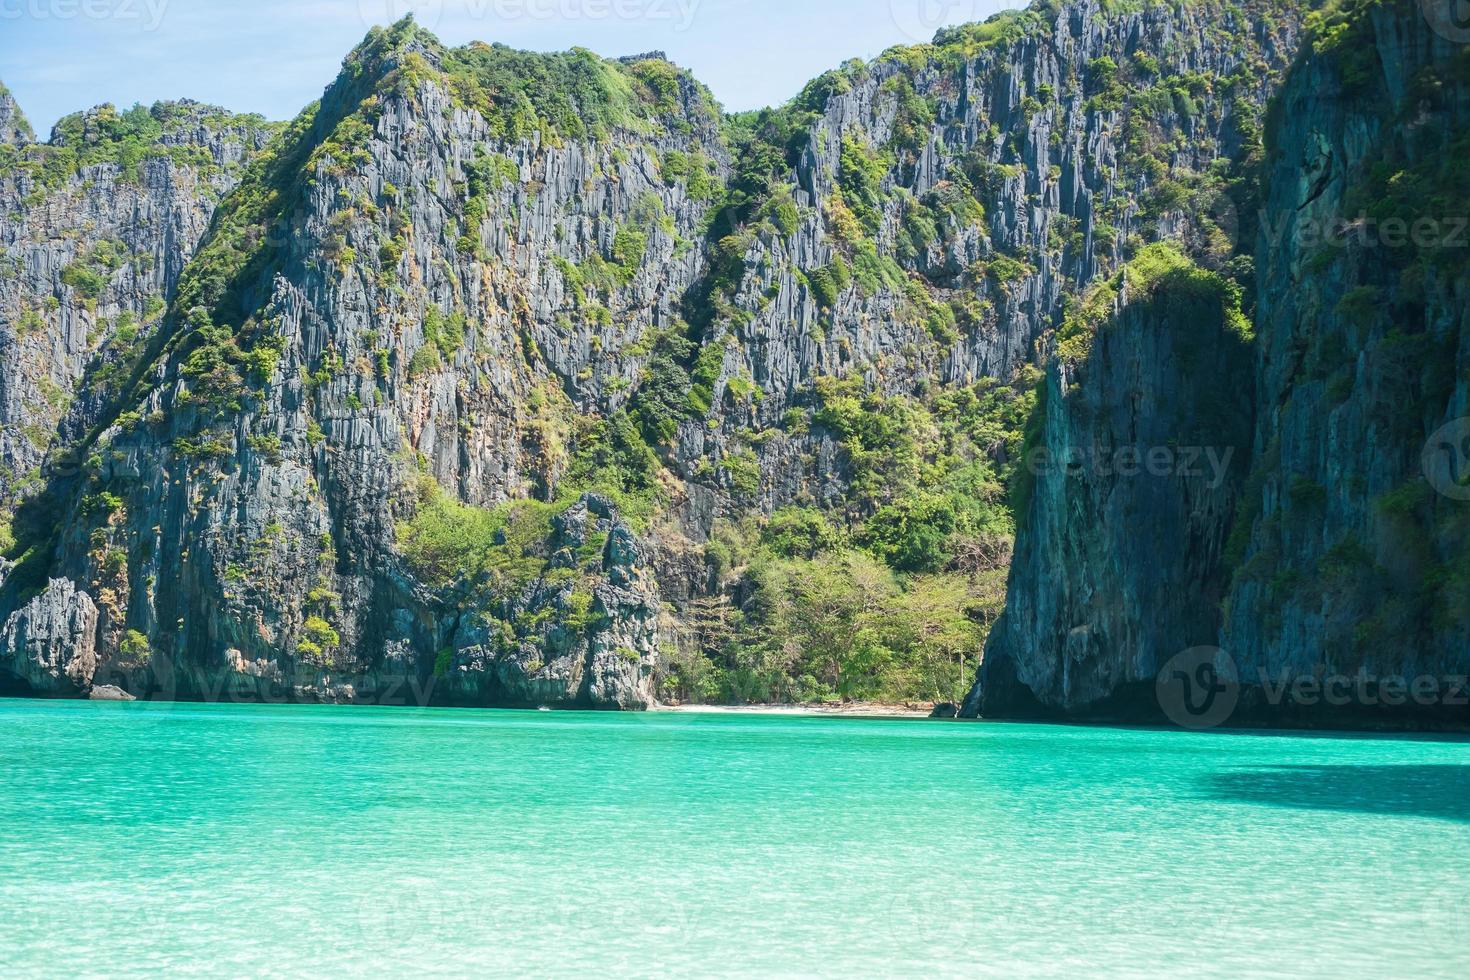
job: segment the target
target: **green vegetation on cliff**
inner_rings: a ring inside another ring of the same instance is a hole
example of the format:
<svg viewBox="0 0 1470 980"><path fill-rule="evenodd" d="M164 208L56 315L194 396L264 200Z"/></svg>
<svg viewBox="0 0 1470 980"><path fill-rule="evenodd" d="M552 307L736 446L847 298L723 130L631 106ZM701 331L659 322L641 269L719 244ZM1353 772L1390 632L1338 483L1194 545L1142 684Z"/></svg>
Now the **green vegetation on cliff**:
<svg viewBox="0 0 1470 980"><path fill-rule="evenodd" d="M1452 15L1450 8L1398 0L1340 0L1307 17L1302 60L1271 108L1268 143L1271 196L1297 213L1304 246L1277 232L1274 278L1263 282L1261 327L1268 365L1289 351L1289 369L1272 373L1267 394L1282 406L1279 428L1255 463L1231 545L1235 582L1228 605L1235 633L1257 644L1274 643L1309 615L1324 648L1357 664L1392 655L1408 659L1463 646L1464 624L1470 621L1470 523L1462 500L1441 492L1425 477L1455 478L1458 446L1440 431L1464 413L1470 329L1465 317L1467 229L1470 225L1470 128L1470 46L1443 44L1442 27L1423 18ZM1329 184L1303 185L1303 116L1316 131L1367 133L1362 147L1348 143ZM1291 436L1328 424L1335 435L1331 453L1313 454ZM1300 287L1289 296L1274 295L1287 277Z"/></svg>
<svg viewBox="0 0 1470 980"><path fill-rule="evenodd" d="M1001 606L1014 526L1005 488L1019 473L1022 428L1032 411L1039 372L1029 368L1009 385L990 380L917 399L864 393L860 380L819 379L815 393L818 407L804 424L829 433L841 446L847 471L845 498L824 508L796 506L722 525L706 549L706 560L721 588L693 605L690 648L674 658L665 689L670 697L711 701L873 699L894 701L957 700L966 692L973 660Z"/></svg>
<svg viewBox="0 0 1470 980"><path fill-rule="evenodd" d="M673 655L663 694L671 698L709 702L807 701L851 698L896 701L954 700L964 694L975 657L1004 598L1004 551L968 571L901 576L865 551L845 546L842 531L820 512L796 509L777 512L765 523L751 521L721 528L707 549L713 571L742 601L736 603L726 591L695 603L687 620L694 652Z"/></svg>
<svg viewBox="0 0 1470 980"><path fill-rule="evenodd" d="M1253 328L1241 310L1242 290L1239 284L1223 275L1201 268L1174 245L1160 242L1146 247L1107 281L1095 285L1069 309L1056 338L1057 355L1065 361L1076 365L1086 358L1095 335L1116 313L1121 299L1156 294L1183 299L1198 299L1219 304L1227 328L1245 344L1253 342ZM1188 329L1192 324L1178 323L1179 329Z"/></svg>
<svg viewBox="0 0 1470 980"><path fill-rule="evenodd" d="M51 143L31 144L0 156L0 179L24 172L44 188L56 189L86 168L104 164L116 166L123 182L138 182L141 163L150 158L165 158L208 174L221 167L205 146L183 139L201 127L218 132L229 130L243 131L250 139L278 128L257 115L236 115L214 108L191 103L159 102L148 108L139 104L120 112L110 104L64 117L56 125Z"/></svg>
<svg viewBox="0 0 1470 980"><path fill-rule="evenodd" d="M642 639L603 639L603 674L665 659L664 694L685 699L958 699L999 607L1029 473L1021 463L1047 413L1042 367L1051 350L1075 370L1121 300L1153 302L1183 338L1170 357L1198 358L1189 314L1221 312L1235 347L1248 352L1254 176L1262 148L1257 98L1293 37L1252 3L1227 4L1112 3L1082 26L1074 8L1046 2L826 73L784 107L724 117L689 75L655 55L611 62L584 50L542 56L481 43L450 50L408 21L369 33L330 88L243 170L183 275L164 322L128 320L86 388L88 437L73 460L77 499L127 504L85 512L150 542L162 527L171 566L137 550L107 587L121 618L160 650L230 635L251 658L300 655L300 669L368 672L412 660L468 698L498 697L524 677L523 698L591 668L552 664L576 632L590 642L616 593ZM81 541L104 527L34 529L35 507L16 520L16 549L43 556L22 578L43 586L48 559L79 582L103 581ZM69 254L59 293L85 310L123 276L100 250ZM219 622L168 594L171 572L228 594ZM170 476L157 508L137 462L159 454ZM1372 317L1376 291L1344 294L1343 315ZM252 581L256 573L292 582L305 604ZM145 119L130 118L113 143L147 138ZM567 528L590 520L599 530L583 540Z"/></svg>

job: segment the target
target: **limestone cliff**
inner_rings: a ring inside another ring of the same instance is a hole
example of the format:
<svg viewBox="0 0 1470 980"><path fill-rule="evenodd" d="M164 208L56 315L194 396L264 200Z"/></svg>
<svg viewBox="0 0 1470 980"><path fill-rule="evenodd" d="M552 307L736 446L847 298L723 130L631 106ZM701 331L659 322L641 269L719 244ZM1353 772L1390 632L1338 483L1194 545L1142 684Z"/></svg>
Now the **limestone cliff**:
<svg viewBox="0 0 1470 980"><path fill-rule="evenodd" d="M1456 82L1423 89L1420 70L1454 54L1420 29L1344 48L1385 52L1338 94L1317 49L1291 73L1265 156L1263 112L1300 42L1304 9L1292 2L1122 4L1042 3L823 75L785 107L728 117L693 78L660 56L531 55L497 46L446 47L410 22L370 34L315 106L273 131L196 108L156 108L126 153L77 171L118 123L84 114L41 149L0 147L8 254L29 270L2 299L32 330L4 368L14 531L0 597L0 662L17 688L78 694L105 682L137 694L386 701L413 689L433 703L644 707L654 699L672 654L707 653L741 677L756 646L783 671L803 657L779 638L770 577L742 574L738 527L793 561L861 551L913 605L1004 564L1009 552L1005 481L1020 504L1007 613L995 629L970 710L1078 710L1132 699L1172 651L1257 623L1242 649L1278 645L1316 620L1259 614L1262 601L1307 601L1264 564L1285 524L1271 440L1318 418L1291 363L1323 331L1280 303L1289 277L1325 269L1316 316L1369 296L1324 259L1286 256L1301 174L1311 194L1345 194L1380 150L1428 159L1418 113L1458 125ZM810 688L837 692L914 640L855 629ZM1445 270L1424 269L1435 329L1457 308ZM1385 119L1364 85L1416 97L1414 113ZM42 415L36 374L43 364L61 403ZM97 209L171 214L175 231ZM1141 477L1095 466L1138 451ZM1418 574L1385 555L1376 561L1412 588ZM1448 397L1424 409L1425 424L1457 415ZM1013 415L1039 405L1025 447ZM1329 472L1294 463L1290 472L1329 487ZM1400 343L1385 322L1361 350ZM1151 448L1171 450L1165 473L1149 470ZM31 235L44 216L76 231ZM1032 469L1029 447L1057 463Z"/></svg>
<svg viewBox="0 0 1470 980"><path fill-rule="evenodd" d="M580 51L559 59L520 58L481 46L450 53L407 23L368 39L327 94L250 163L178 286L169 312L110 390L111 399L56 452L49 488L18 508L15 529L29 550L6 584L12 596L40 593L13 615L31 637L76 595L97 598L97 673L79 686L106 678L148 695L380 699L403 679L445 681L436 696L457 703L569 703L632 708L649 702L657 605L641 547L613 504L594 495L552 517L548 501L488 527L471 505L554 497L570 460L566 444L596 392L636 371L635 340L660 324L703 260L691 243L705 205L658 175L657 155L715 139L716 116L702 90L662 61L609 64ZM394 549L404 514L437 508L451 521L468 513L495 552L497 568L433 570L434 541L416 539L420 567L410 572ZM482 89L505 70L561 70L573 92L543 84L539 105L500 105ZM57 522L55 506L76 507L77 519Z"/></svg>
<svg viewBox="0 0 1470 980"><path fill-rule="evenodd" d="M28 121L8 89L0 82L0 144L18 145L34 141L34 133Z"/></svg>
<svg viewBox="0 0 1470 980"><path fill-rule="evenodd" d="M1222 643L1257 676L1364 674L1372 678L1449 677L1470 670L1470 508L1464 488L1470 396L1470 245L1466 235L1470 174L1463 162L1470 122L1470 49L1455 34L1436 30L1417 3L1355 4L1323 29L1285 87L1271 115L1260 270L1257 453L1236 534L1238 558ZM1445 713L1465 722L1470 708L1447 704Z"/></svg>
<svg viewBox="0 0 1470 980"><path fill-rule="evenodd" d="M1268 113L1254 282L1255 364L1248 377L1230 350L1200 360L1159 357L1168 322L1127 302L1104 325L1071 394L1065 362L1053 369L1040 428L1046 447L1205 444L1250 450L1249 463L1211 493L1181 480L1122 479L1089 471L1039 477L1021 526L1006 613L991 637L968 711L993 715L1051 712L1087 717L1156 717L1153 681L1164 662L1192 647L1217 644L1239 677L1240 719L1288 723L1456 723L1470 722L1457 682L1470 666L1470 578L1464 558L1470 519L1463 487L1467 404L1466 170L1461 161L1470 102L1470 52L1408 2L1355 2L1313 17L1303 51ZM1250 440L1204 428L1198 398L1220 396L1253 421ZM1333 704L1318 694L1287 696L1280 685L1331 679L1353 679L1354 691ZM1193 315L1190 343L1218 344L1218 317ZM1401 688L1425 677L1439 683L1435 697L1414 703ZM1398 685L1397 704L1381 696Z"/></svg>
<svg viewBox="0 0 1470 980"><path fill-rule="evenodd" d="M1155 246L1094 292L1084 309L1063 328L1033 423L1035 437L1027 456L1024 500L1005 613L991 634L975 690L965 706L966 714L1091 711L1130 713L1149 706L1161 665L1186 648L1216 642L1221 623L1219 606L1229 580L1222 557L1251 448L1253 360L1248 326L1239 308L1239 287L1199 269L1168 247Z"/></svg>
<svg viewBox="0 0 1470 980"><path fill-rule="evenodd" d="M7 511L44 480L39 465L59 435L80 432L93 424L114 375L125 374L163 315L178 278L207 227L218 200L233 188L239 167L264 145L271 129L264 121L193 103L167 103L120 113L108 105L62 119L48 143L37 143L8 93L0 89L0 302L0 507Z"/></svg>

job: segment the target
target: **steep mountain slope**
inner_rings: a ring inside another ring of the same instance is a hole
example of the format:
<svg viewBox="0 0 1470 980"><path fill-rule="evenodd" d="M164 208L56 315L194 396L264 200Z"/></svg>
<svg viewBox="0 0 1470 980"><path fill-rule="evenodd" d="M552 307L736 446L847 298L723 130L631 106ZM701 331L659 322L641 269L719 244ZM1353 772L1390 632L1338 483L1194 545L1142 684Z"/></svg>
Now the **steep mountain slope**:
<svg viewBox="0 0 1470 980"><path fill-rule="evenodd" d="M967 711L991 715L1052 711L1084 716L1156 714L1153 680L1167 660L1196 645L1220 645L1241 685L1238 717L1286 721L1468 721L1452 679L1466 672L1470 623L1462 462L1467 390L1465 122L1470 108L1470 51L1433 29L1415 2L1349 2L1311 20L1302 57L1289 74L1268 118L1255 319L1259 330L1252 381L1247 382L1234 354L1167 362L1156 355L1161 335L1179 327L1136 315L1132 303L1104 321L1076 394L1041 423L1045 445L1239 446L1253 441L1249 467L1238 467L1210 494L1176 472L1120 479L1094 468L1040 479L1021 529L1006 613L991 638ZM1358 694L1338 703L1315 696L1281 698L1285 686L1334 678L1363 678ZM1228 430L1201 431L1201 420L1222 415L1159 396L1181 389L1237 407ZM1423 704L1380 694L1424 677L1450 682ZM1219 343L1218 318L1192 317L1192 345ZM1118 388L1108 366L1118 361L1141 373ZM1235 424L1254 416L1254 437L1242 441ZM1124 406L1144 419L1119 427L1116 416ZM1241 405L1240 393L1254 390L1254 405Z"/></svg>
<svg viewBox="0 0 1470 980"><path fill-rule="evenodd" d="M1270 675L1361 674L1377 678L1463 675L1470 666L1470 508L1464 488L1470 397L1470 166L1470 47L1433 28L1416 3L1356 3L1324 22L1272 114L1260 287L1261 358L1256 460L1237 533L1238 562L1223 643L1241 661ZM1445 706L1464 722L1470 710Z"/></svg>
<svg viewBox="0 0 1470 980"><path fill-rule="evenodd" d="M1221 624L1220 602L1228 580L1221 561L1251 448L1253 367L1250 329L1239 308L1240 288L1228 279L1198 268L1168 245L1153 245L1094 293L1062 330L1033 425L1035 435L1027 459L1027 484L1005 612L990 635L976 688L964 708L970 714L999 714L1084 706L1089 710L1148 711L1162 661L1183 649L1216 642Z"/></svg>
<svg viewBox="0 0 1470 980"><path fill-rule="evenodd" d="M661 690L677 696L955 695L983 636L1013 532L1008 498L1050 336L1091 282L1164 237L1208 268L1243 277L1231 239L1253 211L1250 163L1259 146L1259 111L1295 47L1299 14L1290 3L1103 6L1083 2L1033 7L827 74L781 110L723 118L699 85L656 54L610 63L585 52L540 56L480 45L448 50L409 22L369 35L332 87L249 165L182 277L163 323L53 455L52 481L17 510L13 569L0 596L0 658L14 687L78 694L111 682L140 694L386 700L409 684L446 703L644 706Z"/></svg>
<svg viewBox="0 0 1470 980"><path fill-rule="evenodd" d="M167 328L106 419L72 452L85 459L79 479L53 485L54 496L81 495L78 525L26 526L36 544L8 587L34 590L54 560L92 588L70 593L55 579L17 615L27 643L55 603L99 624L97 648L65 642L73 657L110 665L130 687L203 697L216 676L263 691L278 682L319 687L323 697L357 696L330 686L340 663L348 676L418 676L424 650L430 669L462 672L518 640L509 623L536 635L514 648L520 659L475 670L493 699L572 700L628 706L647 701L652 606L642 590L638 547L605 498L587 498L582 515L557 513L556 548L534 567L499 541L548 536L551 506L531 503L517 513L483 514L443 497L435 478L474 504L545 494L571 462L565 446L577 409L537 360L577 378L600 348L616 353L654 325L702 259L690 242L702 205L656 178L655 146L673 151L710 132L716 118L703 92L657 58L612 65L584 53L541 59L477 47L449 53L407 24L375 35L350 57L339 81L253 164L181 283ZM469 534L494 551L495 595L454 588L459 562L435 562L436 547L461 545ZM406 528L422 579L408 574L393 551L397 518L414 510L453 526ZM587 445L576 464L596 471L595 449ZM595 274L606 304L580 283ZM618 373L610 355L599 377Z"/></svg>
<svg viewBox="0 0 1470 980"><path fill-rule="evenodd" d="M34 133L28 121L8 89L0 82L0 144L15 146L34 141Z"/></svg>
<svg viewBox="0 0 1470 980"><path fill-rule="evenodd" d="M121 368L159 322L184 267L204 233L218 200L233 188L238 170L266 141L271 129L261 120L193 103L167 103L120 113L108 105L61 120L48 143L35 144L30 127L7 92L0 88L0 331L0 513L8 513L21 495L41 484L40 463L60 430L79 433L94 423L112 372Z"/></svg>

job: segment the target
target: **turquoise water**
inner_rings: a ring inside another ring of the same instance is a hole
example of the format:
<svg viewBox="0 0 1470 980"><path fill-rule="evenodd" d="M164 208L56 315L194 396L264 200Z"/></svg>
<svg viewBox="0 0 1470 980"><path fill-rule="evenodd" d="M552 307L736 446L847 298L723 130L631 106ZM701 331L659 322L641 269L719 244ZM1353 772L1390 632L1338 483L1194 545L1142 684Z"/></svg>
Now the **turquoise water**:
<svg viewBox="0 0 1470 980"><path fill-rule="evenodd" d="M0 702L0 976L176 973L220 975L527 973L697 974L1316 975L1465 976L1470 969L1470 743L1460 741L1172 732L894 720L712 715L602 715L315 707Z"/></svg>

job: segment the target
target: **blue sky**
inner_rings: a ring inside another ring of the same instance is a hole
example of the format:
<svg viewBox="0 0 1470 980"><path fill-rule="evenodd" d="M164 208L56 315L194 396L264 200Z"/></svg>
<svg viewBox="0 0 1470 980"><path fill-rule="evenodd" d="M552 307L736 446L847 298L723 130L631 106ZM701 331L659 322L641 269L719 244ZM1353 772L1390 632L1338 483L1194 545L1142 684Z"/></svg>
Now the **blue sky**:
<svg viewBox="0 0 1470 980"><path fill-rule="evenodd" d="M930 39L936 27L983 19L999 9L1024 5L1020 0L0 0L0 75L43 138L59 116L106 101L122 106L183 96L284 120L317 97L335 75L343 57L373 23L387 23L409 11L451 45L479 39L534 50L563 50L576 44L611 57L659 49L697 74L731 110L781 103L798 92L805 81L851 57L871 57L892 45Z"/></svg>

